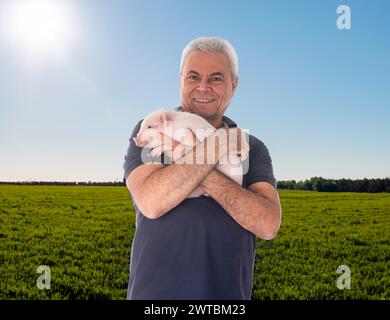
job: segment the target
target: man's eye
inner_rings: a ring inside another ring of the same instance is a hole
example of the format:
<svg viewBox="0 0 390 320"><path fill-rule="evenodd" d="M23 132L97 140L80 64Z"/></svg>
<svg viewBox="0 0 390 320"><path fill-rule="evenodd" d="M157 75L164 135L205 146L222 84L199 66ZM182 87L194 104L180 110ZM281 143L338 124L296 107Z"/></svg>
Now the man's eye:
<svg viewBox="0 0 390 320"><path fill-rule="evenodd" d="M212 76L211 81L222 81L222 78L220 77L213 77Z"/></svg>
<svg viewBox="0 0 390 320"><path fill-rule="evenodd" d="M188 78L192 80L197 80L198 78L198 76L194 75L189 75Z"/></svg>

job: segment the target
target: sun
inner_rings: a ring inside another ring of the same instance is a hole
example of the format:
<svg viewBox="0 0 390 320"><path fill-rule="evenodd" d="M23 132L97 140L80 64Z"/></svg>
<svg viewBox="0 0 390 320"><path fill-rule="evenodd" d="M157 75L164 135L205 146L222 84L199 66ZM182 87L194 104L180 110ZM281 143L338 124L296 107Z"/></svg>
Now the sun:
<svg viewBox="0 0 390 320"><path fill-rule="evenodd" d="M76 37L76 18L74 13L68 2L61 0L13 0L6 3L1 9L1 33L13 47L18 49L21 53L31 56L45 58L49 56L57 56L66 54L70 49Z"/></svg>

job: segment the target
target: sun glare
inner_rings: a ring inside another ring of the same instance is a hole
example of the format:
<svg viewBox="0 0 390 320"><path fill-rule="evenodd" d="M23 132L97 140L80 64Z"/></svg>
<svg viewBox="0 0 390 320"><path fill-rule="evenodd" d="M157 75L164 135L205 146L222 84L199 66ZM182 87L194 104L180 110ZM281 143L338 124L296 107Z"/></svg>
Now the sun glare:
<svg viewBox="0 0 390 320"><path fill-rule="evenodd" d="M76 32L75 23L75 16L68 2L61 0L15 0L7 2L5 6L1 8L1 32L12 46L19 49L22 53L31 56L45 58L49 56L62 56L68 53L75 39Z"/></svg>

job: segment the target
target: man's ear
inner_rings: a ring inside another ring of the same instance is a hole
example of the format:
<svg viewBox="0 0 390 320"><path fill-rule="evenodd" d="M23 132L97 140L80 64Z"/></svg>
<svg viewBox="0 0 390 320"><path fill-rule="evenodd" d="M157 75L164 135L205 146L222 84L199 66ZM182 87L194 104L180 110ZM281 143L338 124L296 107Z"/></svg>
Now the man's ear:
<svg viewBox="0 0 390 320"><path fill-rule="evenodd" d="M235 77L232 82L232 88L233 94L236 88L237 88L238 82L238 77Z"/></svg>

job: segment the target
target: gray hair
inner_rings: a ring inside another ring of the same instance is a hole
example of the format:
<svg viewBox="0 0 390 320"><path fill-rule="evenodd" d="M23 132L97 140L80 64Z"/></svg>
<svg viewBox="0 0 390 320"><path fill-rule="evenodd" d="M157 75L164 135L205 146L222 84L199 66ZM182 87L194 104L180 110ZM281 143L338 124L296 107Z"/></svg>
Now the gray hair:
<svg viewBox="0 0 390 320"><path fill-rule="evenodd" d="M238 77L238 59L237 54L234 48L230 42L221 38L215 37L201 37L193 39L189 42L183 50L180 65L180 74L182 73L184 61L187 56L191 51L196 50L203 52L221 52L227 55L230 63L230 67L231 75L233 79Z"/></svg>

